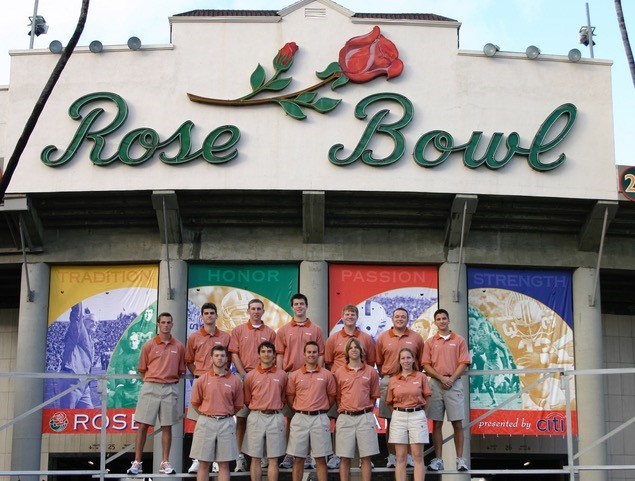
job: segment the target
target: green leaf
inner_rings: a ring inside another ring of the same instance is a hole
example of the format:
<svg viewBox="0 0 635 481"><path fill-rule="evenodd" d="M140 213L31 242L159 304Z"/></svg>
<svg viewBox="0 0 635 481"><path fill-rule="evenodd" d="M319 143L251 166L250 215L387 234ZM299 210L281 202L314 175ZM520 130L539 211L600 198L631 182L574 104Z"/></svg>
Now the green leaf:
<svg viewBox="0 0 635 481"><path fill-rule="evenodd" d="M259 64L251 75L250 79L250 83L253 91L255 91L261 87L264 84L266 76L264 68Z"/></svg>
<svg viewBox="0 0 635 481"><path fill-rule="evenodd" d="M309 104L314 100L318 93L314 92L304 92L296 97L295 101L302 104Z"/></svg>
<svg viewBox="0 0 635 481"><path fill-rule="evenodd" d="M284 109L287 114L297 120L302 120L306 118L306 116L298 105L292 101L283 100L279 100L278 102L280 106Z"/></svg>
<svg viewBox="0 0 635 481"><path fill-rule="evenodd" d="M264 87L263 86L263 90L270 91L280 91L285 89L289 84L292 80L292 78L282 78L274 81L268 84Z"/></svg>
<svg viewBox="0 0 635 481"><path fill-rule="evenodd" d="M323 80L327 78L336 72L341 72L341 70L340 65L336 62L332 62L332 63L328 65L324 71L320 72L316 72L316 76L320 79Z"/></svg>
<svg viewBox="0 0 635 481"><path fill-rule="evenodd" d="M331 84L331 89L333 90L346 84L349 82L349 78L345 75L342 72L342 75Z"/></svg>
<svg viewBox="0 0 635 481"><path fill-rule="evenodd" d="M334 99L323 97L313 103L310 107L320 113L325 113L329 112L333 110L338 106L342 99Z"/></svg>

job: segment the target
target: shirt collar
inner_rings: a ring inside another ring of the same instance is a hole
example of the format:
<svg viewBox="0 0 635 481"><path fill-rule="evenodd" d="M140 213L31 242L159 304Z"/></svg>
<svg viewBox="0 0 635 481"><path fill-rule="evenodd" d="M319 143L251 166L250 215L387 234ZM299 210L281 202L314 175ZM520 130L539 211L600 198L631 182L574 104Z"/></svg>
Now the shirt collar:
<svg viewBox="0 0 635 481"><path fill-rule="evenodd" d="M450 336L447 340L453 340L456 338L456 334L452 331L450 331ZM435 340L441 340L441 339L445 340L441 335L437 332L434 337L435 337Z"/></svg>
<svg viewBox="0 0 635 481"><path fill-rule="evenodd" d="M355 327L355 329L352 335L348 335L343 328L339 331L341 336L344 337L359 337L359 335L360 331L358 327Z"/></svg>
<svg viewBox="0 0 635 481"><path fill-rule="evenodd" d="M154 342L159 345L165 343L169 344L173 344L175 340L174 337L170 337L170 339L166 342L162 341L159 335L157 334L154 338Z"/></svg>
<svg viewBox="0 0 635 481"><path fill-rule="evenodd" d="M210 334L206 331L204 326L202 326L199 331L202 335L206 336L210 336L215 337L213 336L218 336L219 330L217 326L215 326L215 329L213 334Z"/></svg>
<svg viewBox="0 0 635 481"><path fill-rule="evenodd" d="M305 322L301 324L298 324L293 318L291 321L291 325L293 326L310 327L312 323L311 322L309 318L307 318Z"/></svg>
<svg viewBox="0 0 635 481"><path fill-rule="evenodd" d="M305 374L311 372L316 372L320 371L321 367L320 369L319 364L316 369L311 371L307 370L306 364L304 365L303 365L301 369L303 374Z"/></svg>
<svg viewBox="0 0 635 481"><path fill-rule="evenodd" d="M262 330L264 327L264 322L260 322L262 323L257 327L254 326L251 322L251 320L249 320L248 319L247 324L248 329L253 330Z"/></svg>
<svg viewBox="0 0 635 481"><path fill-rule="evenodd" d="M391 327L389 330L389 335L392 337L399 337L408 336L410 332L410 329L406 327L406 328L403 335L402 336L398 336L394 331L394 327Z"/></svg>
<svg viewBox="0 0 635 481"><path fill-rule="evenodd" d="M277 372L277 368L275 364L268 368L267 369L263 368L261 364L259 364L256 369L261 373L275 373Z"/></svg>

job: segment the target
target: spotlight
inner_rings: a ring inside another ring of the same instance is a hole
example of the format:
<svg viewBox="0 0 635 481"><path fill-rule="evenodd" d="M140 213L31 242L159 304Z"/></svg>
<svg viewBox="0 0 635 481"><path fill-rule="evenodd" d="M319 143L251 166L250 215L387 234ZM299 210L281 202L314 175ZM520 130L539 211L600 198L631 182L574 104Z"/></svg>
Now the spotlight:
<svg viewBox="0 0 635 481"><path fill-rule="evenodd" d="M98 53L102 52L103 48L103 44L99 41L97 40L93 40L89 45L89 50L93 53Z"/></svg>
<svg viewBox="0 0 635 481"><path fill-rule="evenodd" d="M540 54L541 52L539 48L533 45L529 45L531 46L527 47L526 52L525 52L527 57L532 60L536 59Z"/></svg>
<svg viewBox="0 0 635 481"><path fill-rule="evenodd" d="M568 59L572 62L578 62L581 58L581 54L580 50L576 49L571 49L568 53Z"/></svg>
<svg viewBox="0 0 635 481"><path fill-rule="evenodd" d="M487 43L483 48L483 52L487 57L491 57L495 56L498 51L500 51L500 48L496 45L492 43Z"/></svg>
<svg viewBox="0 0 635 481"><path fill-rule="evenodd" d="M50 43L49 48L50 52L56 54L62 53L63 47L62 43L58 40L55 40Z"/></svg>
<svg viewBox="0 0 635 481"><path fill-rule="evenodd" d="M33 28L33 32L31 30L26 34L30 36L34 33L36 36L40 36L42 34L46 34L48 30L48 25L47 25L44 17L39 15L34 16L36 17L29 17L30 22L29 26Z"/></svg>
<svg viewBox="0 0 635 481"><path fill-rule="evenodd" d="M133 36L128 39L127 44L130 50L136 51L140 49L141 47L141 42L139 38L135 36Z"/></svg>

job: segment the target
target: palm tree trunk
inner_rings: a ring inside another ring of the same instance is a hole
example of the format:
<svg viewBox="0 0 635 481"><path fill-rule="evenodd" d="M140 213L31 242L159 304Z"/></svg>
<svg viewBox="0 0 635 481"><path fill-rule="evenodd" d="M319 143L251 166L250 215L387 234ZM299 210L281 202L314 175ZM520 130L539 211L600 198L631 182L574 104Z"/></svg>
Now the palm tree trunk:
<svg viewBox="0 0 635 481"><path fill-rule="evenodd" d="M621 0L615 0L615 5L620 31L624 45L629 66L634 86L635 86L635 63L632 50L630 44L624 18L621 2Z"/></svg>
<svg viewBox="0 0 635 481"><path fill-rule="evenodd" d="M24 151L31 135L46 104L52 92L75 48L82 33L84 28L88 12L89 4L89 0L82 0L80 15L74 32L67 45L62 52L59 59L33 108L33 109L16 144L13 152L7 163L6 169L0 181L0 203L4 200L5 194L12 176L16 168L20 158Z"/></svg>

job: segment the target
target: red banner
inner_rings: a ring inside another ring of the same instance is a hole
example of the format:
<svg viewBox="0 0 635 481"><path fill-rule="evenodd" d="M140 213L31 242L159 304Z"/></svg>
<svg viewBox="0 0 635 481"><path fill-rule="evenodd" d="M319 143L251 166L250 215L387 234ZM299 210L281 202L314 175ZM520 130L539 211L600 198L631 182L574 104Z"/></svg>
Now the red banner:
<svg viewBox="0 0 635 481"><path fill-rule="evenodd" d="M102 426L102 418L101 409L79 409L43 408L42 425L42 433L51 434L99 434ZM138 428L133 418L134 414L134 409L115 409L109 408L107 416L107 429L108 433L134 433Z"/></svg>

